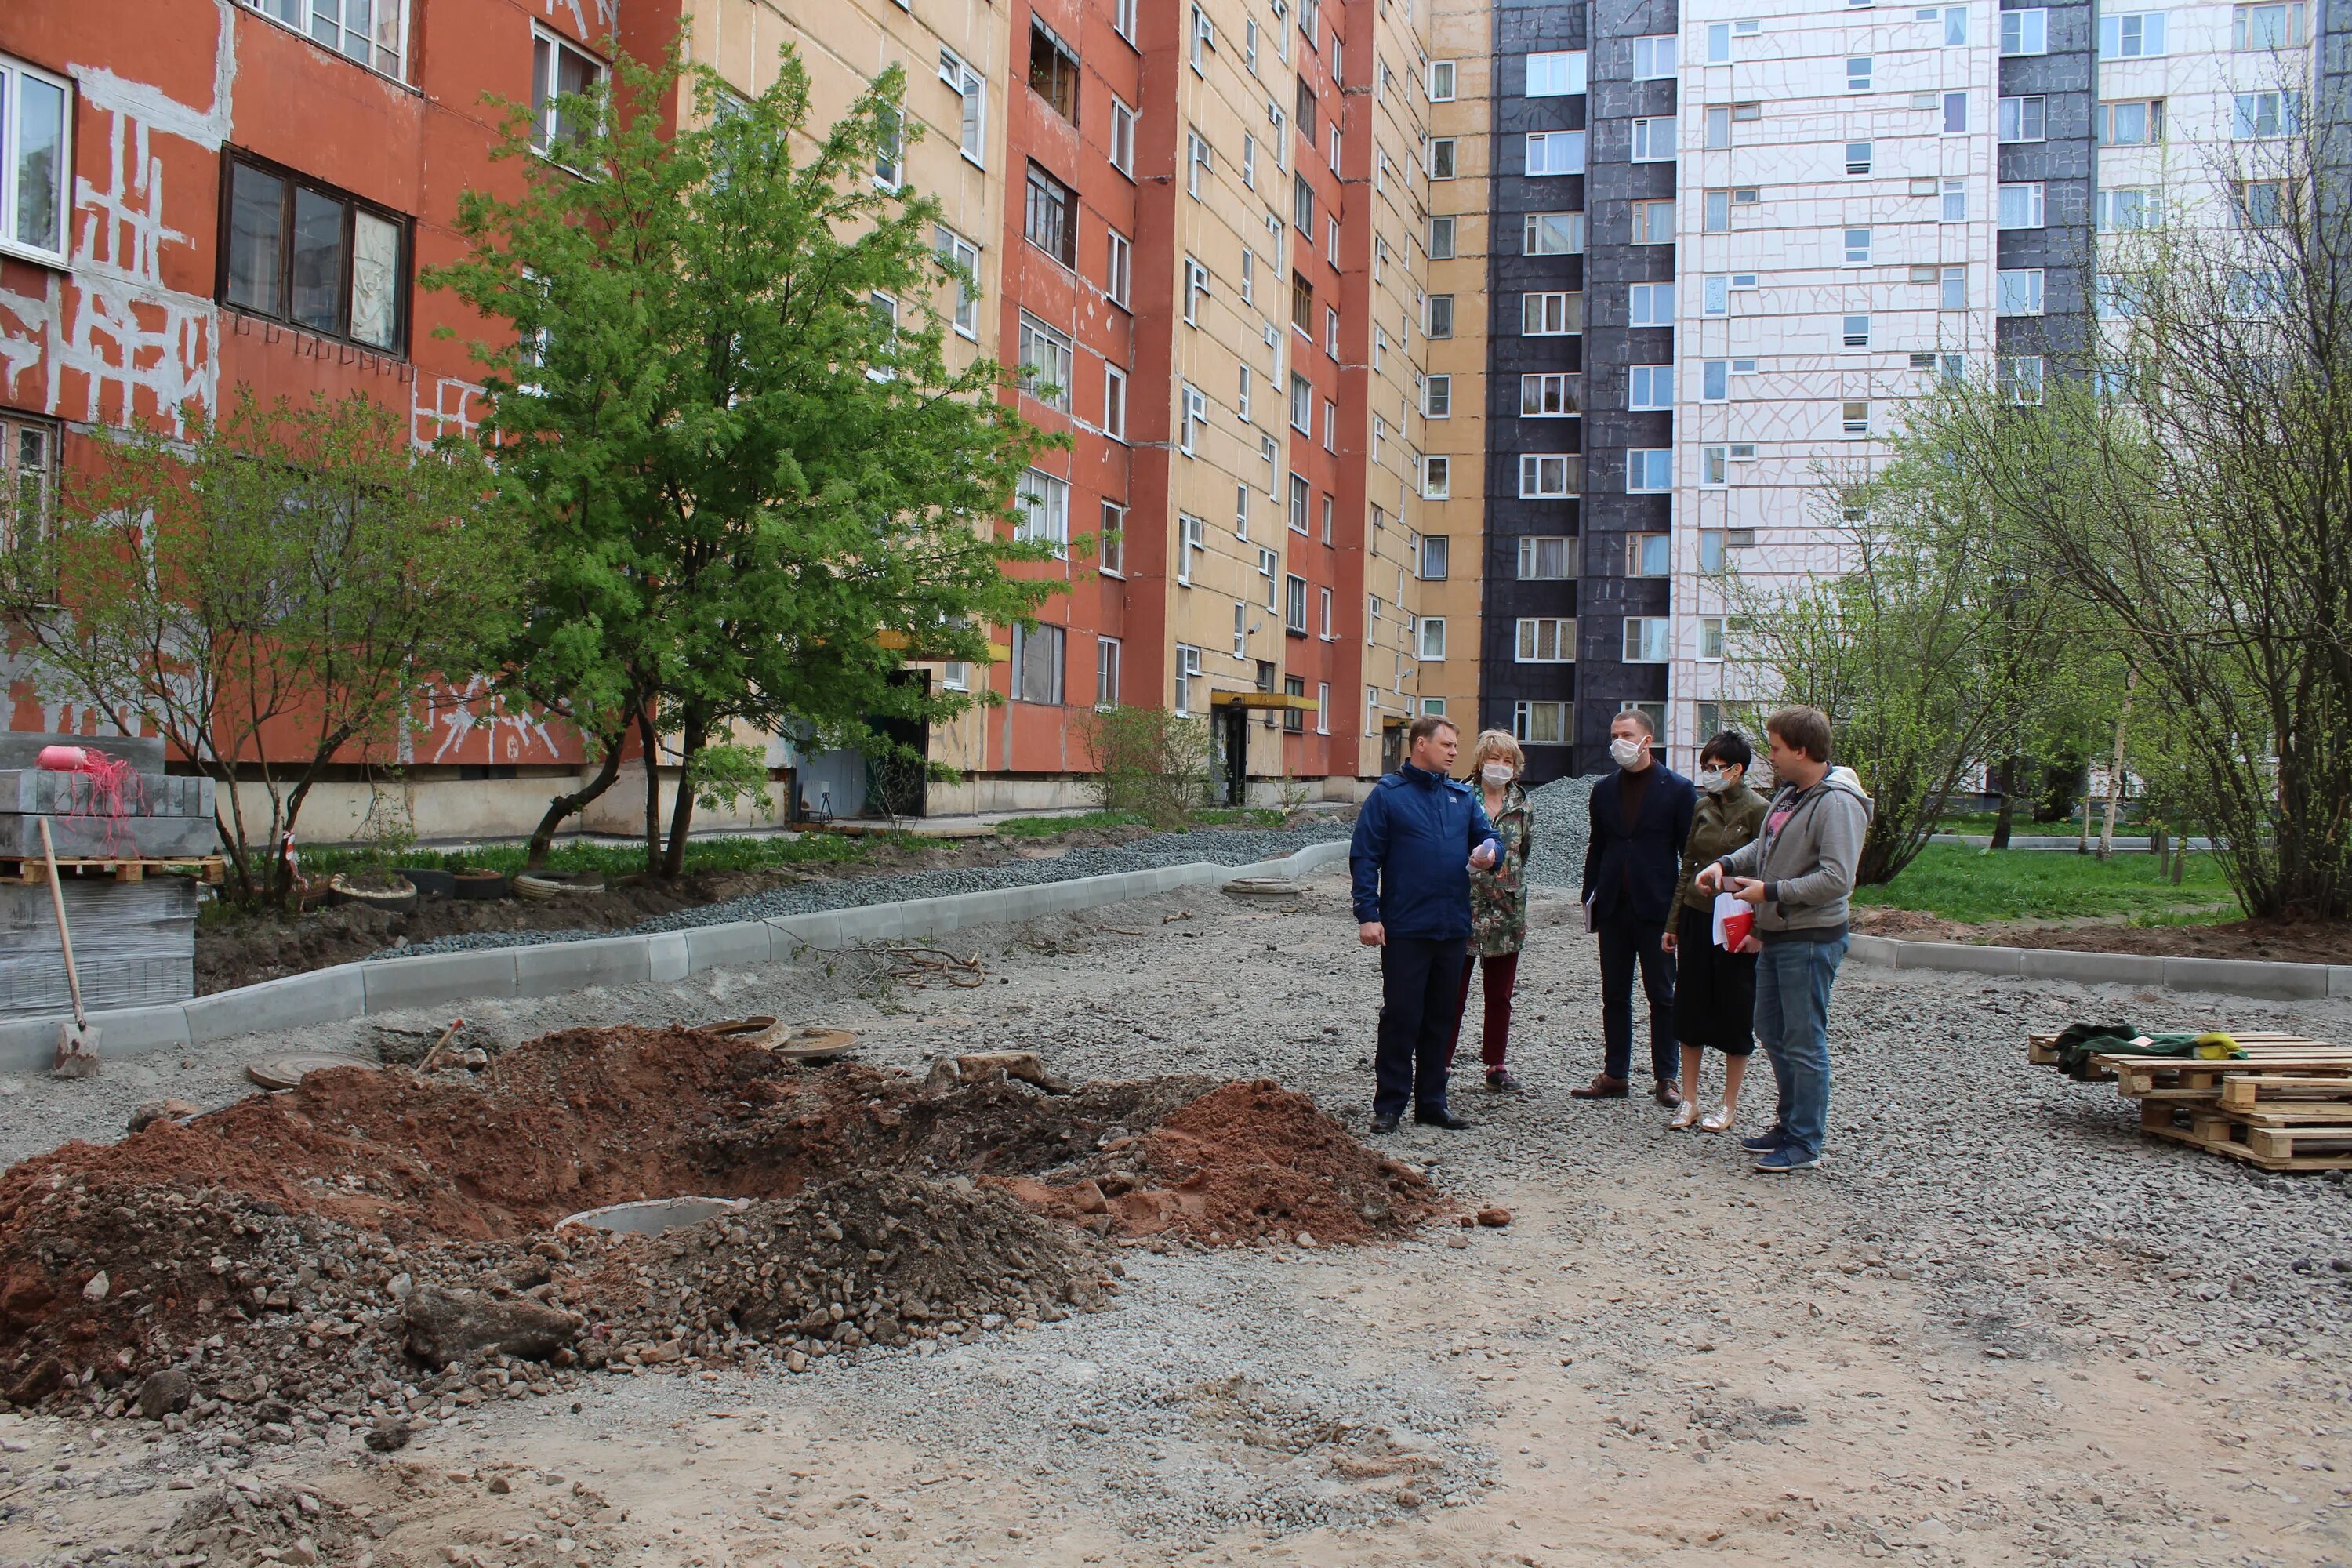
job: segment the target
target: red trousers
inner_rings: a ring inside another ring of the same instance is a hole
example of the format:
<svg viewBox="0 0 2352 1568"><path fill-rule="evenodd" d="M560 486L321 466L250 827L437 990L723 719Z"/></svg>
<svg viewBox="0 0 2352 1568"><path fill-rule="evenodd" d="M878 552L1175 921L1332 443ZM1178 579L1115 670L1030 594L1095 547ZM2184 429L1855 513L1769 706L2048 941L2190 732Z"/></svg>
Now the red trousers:
<svg viewBox="0 0 2352 1568"><path fill-rule="evenodd" d="M1499 1068L1504 1065L1511 1016L1511 1006L1519 954L1515 952L1480 959L1475 952L1465 958L1454 1030L1448 1049L1447 1063L1449 1069L1458 1043L1463 1015L1466 1010L1474 972L1483 961L1485 973L1482 1058L1486 1069Z"/></svg>

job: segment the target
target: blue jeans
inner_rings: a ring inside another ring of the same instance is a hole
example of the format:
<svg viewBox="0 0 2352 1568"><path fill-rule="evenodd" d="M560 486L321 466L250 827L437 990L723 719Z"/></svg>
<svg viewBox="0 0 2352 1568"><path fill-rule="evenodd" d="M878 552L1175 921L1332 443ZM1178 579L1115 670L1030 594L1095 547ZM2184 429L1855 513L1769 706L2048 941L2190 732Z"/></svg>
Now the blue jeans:
<svg viewBox="0 0 2352 1568"><path fill-rule="evenodd" d="M1778 1092L1776 1124L1790 1143L1811 1156L1819 1155L1824 1137L1831 1083L1825 1016L1836 975L1850 942L1843 936L1830 943L1790 939L1766 944L1759 957L1755 984L1755 1031L1774 1068Z"/></svg>

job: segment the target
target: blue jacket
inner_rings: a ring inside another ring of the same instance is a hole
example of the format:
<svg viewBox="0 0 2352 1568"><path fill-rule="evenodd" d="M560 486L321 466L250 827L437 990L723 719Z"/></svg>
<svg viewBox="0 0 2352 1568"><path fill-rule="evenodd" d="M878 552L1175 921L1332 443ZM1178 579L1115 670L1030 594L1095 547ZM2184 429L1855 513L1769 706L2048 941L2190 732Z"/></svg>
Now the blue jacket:
<svg viewBox="0 0 2352 1568"><path fill-rule="evenodd" d="M1696 789L1687 779L1654 761L1654 772L1643 799L1638 822L1627 825L1622 817L1617 770L1596 778L1590 799L1590 833L1581 893L1598 917L1660 926L1672 921L1683 848L1688 838L1696 807Z"/></svg>
<svg viewBox="0 0 2352 1568"><path fill-rule="evenodd" d="M1377 782L1357 817L1350 851L1354 910L1359 923L1381 921L1391 938L1465 939L1471 931L1470 879L1466 861L1479 845L1496 837L1477 792L1468 784L1406 763Z"/></svg>

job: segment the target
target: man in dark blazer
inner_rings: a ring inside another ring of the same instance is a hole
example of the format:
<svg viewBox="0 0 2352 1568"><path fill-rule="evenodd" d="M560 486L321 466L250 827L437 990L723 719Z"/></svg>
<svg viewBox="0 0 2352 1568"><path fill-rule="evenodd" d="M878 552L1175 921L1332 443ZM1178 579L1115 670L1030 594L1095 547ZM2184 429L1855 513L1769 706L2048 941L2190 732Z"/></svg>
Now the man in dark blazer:
<svg viewBox="0 0 2352 1568"><path fill-rule="evenodd" d="M1679 1058L1674 1026L1674 966L1661 942L1673 910L1682 850L1690 832L1696 804L1694 785L1653 757L1654 725L1643 710L1631 708L1617 713L1611 725L1611 752L1618 771L1596 781L1590 798L1590 835L1581 891L1598 942L1603 990L1604 1069L1589 1086L1570 1090L1575 1099L1619 1099L1628 1095L1633 1027L1630 987L1638 963L1650 1008L1654 1100L1664 1107L1679 1105Z"/></svg>

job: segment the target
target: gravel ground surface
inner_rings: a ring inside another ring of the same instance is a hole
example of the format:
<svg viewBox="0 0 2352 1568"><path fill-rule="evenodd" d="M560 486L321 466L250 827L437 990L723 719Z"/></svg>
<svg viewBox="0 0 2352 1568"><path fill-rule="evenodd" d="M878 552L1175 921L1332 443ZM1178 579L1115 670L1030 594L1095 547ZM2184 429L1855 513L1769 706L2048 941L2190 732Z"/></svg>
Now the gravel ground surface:
<svg viewBox="0 0 2352 1568"><path fill-rule="evenodd" d="M2352 1038L2352 1005L2240 1002L1848 967L1832 1009L1836 1088L1828 1165L1796 1178L1753 1174L1728 1138L1670 1132L1647 1101L1575 1104L1565 1094L1597 1066L1597 973L1571 894L1538 889L1511 1057L1529 1098L1457 1090L1474 1131L1415 1130L1391 1142L1463 1201L1510 1207L1507 1229L1431 1232L1398 1247L1133 1253L1118 1310L988 1339L934 1359L883 1353L806 1377L603 1378L571 1398L493 1401L387 1460L318 1442L210 1453L148 1426L2 1418L0 1563L147 1563L177 1513L239 1480L307 1488L367 1522L376 1563L923 1564L1502 1564L1857 1563L2278 1565L2352 1563L2352 1184L2322 1176L2275 1177L2139 1134L2131 1101L2023 1063L2023 1034L2087 1016L2163 1028L2221 1023ZM1288 911L1200 892L960 934L989 971L983 989L908 989L859 954L482 1009L483 1026L518 1038L562 1023L692 1019L753 1011L862 1028L866 1061L919 1070L943 1053L1019 1046L1070 1079L1182 1071L1279 1078L1351 1121L1367 1113L1377 979L1333 870ZM13 1158L119 1118L127 1063L90 1084L22 1083L0 1100L0 1152ZM218 1104L234 1062L264 1048L364 1047L358 1022L150 1060L160 1092ZM625 1550L555 1554L583 1517ZM1742 1124L1769 1110L1770 1073L1759 1058Z"/></svg>
<svg viewBox="0 0 2352 1568"><path fill-rule="evenodd" d="M1573 776L1556 780L1528 792L1534 842L1528 869L1528 881L1538 885L1580 888L1590 832L1589 800L1595 779L1591 776Z"/></svg>
<svg viewBox="0 0 2352 1568"><path fill-rule="evenodd" d="M1129 846L1077 847L1054 858L996 866L935 869L897 876L811 881L772 889L755 896L688 909L615 931L580 930L468 933L446 936L380 952L373 956L408 956L675 931L734 921L777 918L882 903L957 895L1197 862L1244 865L1286 857L1309 845L1350 837L1351 823L1310 822L1295 829L1260 830L1217 829L1157 834Z"/></svg>

